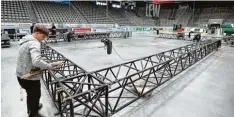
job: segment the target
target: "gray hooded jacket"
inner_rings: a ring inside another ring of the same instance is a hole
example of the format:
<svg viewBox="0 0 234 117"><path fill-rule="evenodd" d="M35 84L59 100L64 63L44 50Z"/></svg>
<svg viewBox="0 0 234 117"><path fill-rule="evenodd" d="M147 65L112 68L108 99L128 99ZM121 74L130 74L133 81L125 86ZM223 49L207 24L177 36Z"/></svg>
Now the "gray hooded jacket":
<svg viewBox="0 0 234 117"><path fill-rule="evenodd" d="M44 69L51 69L52 67L52 65L48 63L43 60L42 61L41 52L41 42L36 39L31 35L27 35L21 39L19 43L20 44L19 53L17 59L16 75L19 76L21 76L28 73L33 69L37 68ZM41 76L42 75L36 75L29 78L26 79L28 80L40 80Z"/></svg>

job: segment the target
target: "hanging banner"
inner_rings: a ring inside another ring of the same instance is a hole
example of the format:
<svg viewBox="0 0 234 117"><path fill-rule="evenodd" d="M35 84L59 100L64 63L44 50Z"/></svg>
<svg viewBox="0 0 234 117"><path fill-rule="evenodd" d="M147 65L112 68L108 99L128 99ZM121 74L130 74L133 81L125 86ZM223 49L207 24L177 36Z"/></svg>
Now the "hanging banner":
<svg viewBox="0 0 234 117"><path fill-rule="evenodd" d="M91 28L73 28L73 31L76 32L91 32Z"/></svg>
<svg viewBox="0 0 234 117"><path fill-rule="evenodd" d="M171 3L175 0L152 0L152 4L160 4Z"/></svg>
<svg viewBox="0 0 234 117"><path fill-rule="evenodd" d="M26 29L24 28L28 28L32 25L29 23L2 23L1 26L2 29L8 29L12 28L17 29L21 28Z"/></svg>
<svg viewBox="0 0 234 117"><path fill-rule="evenodd" d="M136 31L142 31L142 27L140 26L138 27L136 27Z"/></svg>

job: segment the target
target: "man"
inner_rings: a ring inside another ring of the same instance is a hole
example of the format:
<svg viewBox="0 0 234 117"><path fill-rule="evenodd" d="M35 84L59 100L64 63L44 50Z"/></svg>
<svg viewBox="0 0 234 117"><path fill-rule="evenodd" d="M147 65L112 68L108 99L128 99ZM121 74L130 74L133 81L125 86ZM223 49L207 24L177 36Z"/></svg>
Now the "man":
<svg viewBox="0 0 234 117"><path fill-rule="evenodd" d="M42 104L39 105L39 101L41 96L40 84L40 80L41 76L40 74L28 77L29 78L21 79L20 77L36 69L42 69L40 70L47 69L52 69L52 68L62 64L61 60L58 62L48 63L43 60L42 61L41 52L41 41L47 38L49 31L45 26L39 25L35 25L33 29L33 33L32 35L28 35L24 37L20 40L20 45L19 52L17 60L16 75L17 75L18 81L21 87L25 89L27 94L27 106L29 117L41 117L41 116L38 112L41 107L42 109Z"/></svg>
<svg viewBox="0 0 234 117"><path fill-rule="evenodd" d="M56 37L56 28L53 22L52 25L52 26L50 30L51 32L51 36L49 37L55 40L55 42L57 42Z"/></svg>
<svg viewBox="0 0 234 117"><path fill-rule="evenodd" d="M67 36L68 42L71 42L72 39L74 39L74 30L73 32L72 30L68 32Z"/></svg>
<svg viewBox="0 0 234 117"><path fill-rule="evenodd" d="M199 43L201 39L201 34L200 33L196 33L198 34L194 35L193 41L197 41L195 42Z"/></svg>
<svg viewBox="0 0 234 117"><path fill-rule="evenodd" d="M52 35L56 35L56 28L53 22L52 24L51 33Z"/></svg>
<svg viewBox="0 0 234 117"><path fill-rule="evenodd" d="M200 33L196 33L198 34L194 35L193 41L195 41L198 48L199 46L200 48L201 40L201 34Z"/></svg>
<svg viewBox="0 0 234 117"><path fill-rule="evenodd" d="M33 33L33 28L36 23L33 23L31 27L30 26L31 34Z"/></svg>

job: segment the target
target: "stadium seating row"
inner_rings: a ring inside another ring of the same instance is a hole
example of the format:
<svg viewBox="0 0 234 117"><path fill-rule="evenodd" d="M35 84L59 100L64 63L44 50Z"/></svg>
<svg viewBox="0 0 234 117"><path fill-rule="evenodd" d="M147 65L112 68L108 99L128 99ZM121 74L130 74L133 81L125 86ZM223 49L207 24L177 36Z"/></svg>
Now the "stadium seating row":
<svg viewBox="0 0 234 117"><path fill-rule="evenodd" d="M174 8L161 8L160 10L159 19L157 20L153 18L145 16L146 8L144 7L139 8L135 11L129 11L122 9L109 8L107 11L105 6L97 6L91 2L85 1L73 1L72 4L58 4L50 2L42 1L3 1L1 6L2 10L1 20L2 22L21 23L28 23L32 22L32 16L30 15L29 8L27 2L29 2L32 7L33 12L35 15L37 22L46 23L64 23L97 24L115 24L131 26L138 25L153 26L157 25L164 26L171 26L174 24L182 24L182 26L202 26L206 24L211 19L224 19L223 22L234 22L234 9L226 8L222 7L200 8L195 9L194 11L189 7L185 9L181 8L176 9Z"/></svg>

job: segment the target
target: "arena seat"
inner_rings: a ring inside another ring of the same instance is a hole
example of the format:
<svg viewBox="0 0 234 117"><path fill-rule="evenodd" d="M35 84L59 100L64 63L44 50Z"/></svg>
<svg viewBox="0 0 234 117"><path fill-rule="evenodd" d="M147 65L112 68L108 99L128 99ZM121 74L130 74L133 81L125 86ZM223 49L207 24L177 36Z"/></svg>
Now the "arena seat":
<svg viewBox="0 0 234 117"><path fill-rule="evenodd" d="M38 21L44 23L79 23L83 24L87 23L87 22L80 13L75 11L72 7L67 4L58 4L50 2L34 1L32 1L32 4L37 17Z"/></svg>
<svg viewBox="0 0 234 117"><path fill-rule="evenodd" d="M89 23L93 24L97 23L95 24L115 24L115 23L112 18L110 18L107 14L106 16L106 12L104 6L97 6L93 4L90 2L83 1L81 2L82 1L78 2L80 1L75 1L71 3L81 12L81 13L89 22Z"/></svg>
<svg viewBox="0 0 234 117"><path fill-rule="evenodd" d="M29 17L25 1L1 1L1 20L2 22L11 23L27 23L31 22L29 18Z"/></svg>
<svg viewBox="0 0 234 117"><path fill-rule="evenodd" d="M233 21L231 20L234 19L234 13L233 15L234 10L233 9L229 9L224 7L208 7L210 8L206 8L200 9L200 10L196 15L194 22L194 25L192 26L203 26L208 23L209 19L229 19L229 21ZM195 14L197 10L198 12L198 9L196 9L195 12Z"/></svg>
<svg viewBox="0 0 234 117"><path fill-rule="evenodd" d="M109 10L109 15L120 25L124 25L131 26L135 25L130 21L131 20L127 18L126 15L125 11L122 9L112 8L110 9Z"/></svg>
<svg viewBox="0 0 234 117"><path fill-rule="evenodd" d="M225 19L222 21L229 23L234 23L234 9L225 7L213 7L199 8L195 9L193 15L193 9L190 7L184 6L176 8L161 7L159 15L159 19L155 19L151 17L147 17L145 13L146 13L146 7L141 7L134 11L127 10L123 9L118 9L109 7L108 11L107 13L106 6L96 6L93 2L87 1L72 1L70 5L68 4L61 4L52 2L44 1L2 1L2 6L1 4L2 12L1 10L2 16L1 21L5 23L29 23L37 21L41 23L66 23L89 24L118 24L124 26L132 26L136 25L141 26L173 26L173 24L182 24L182 26L203 26L207 24L210 19Z"/></svg>

